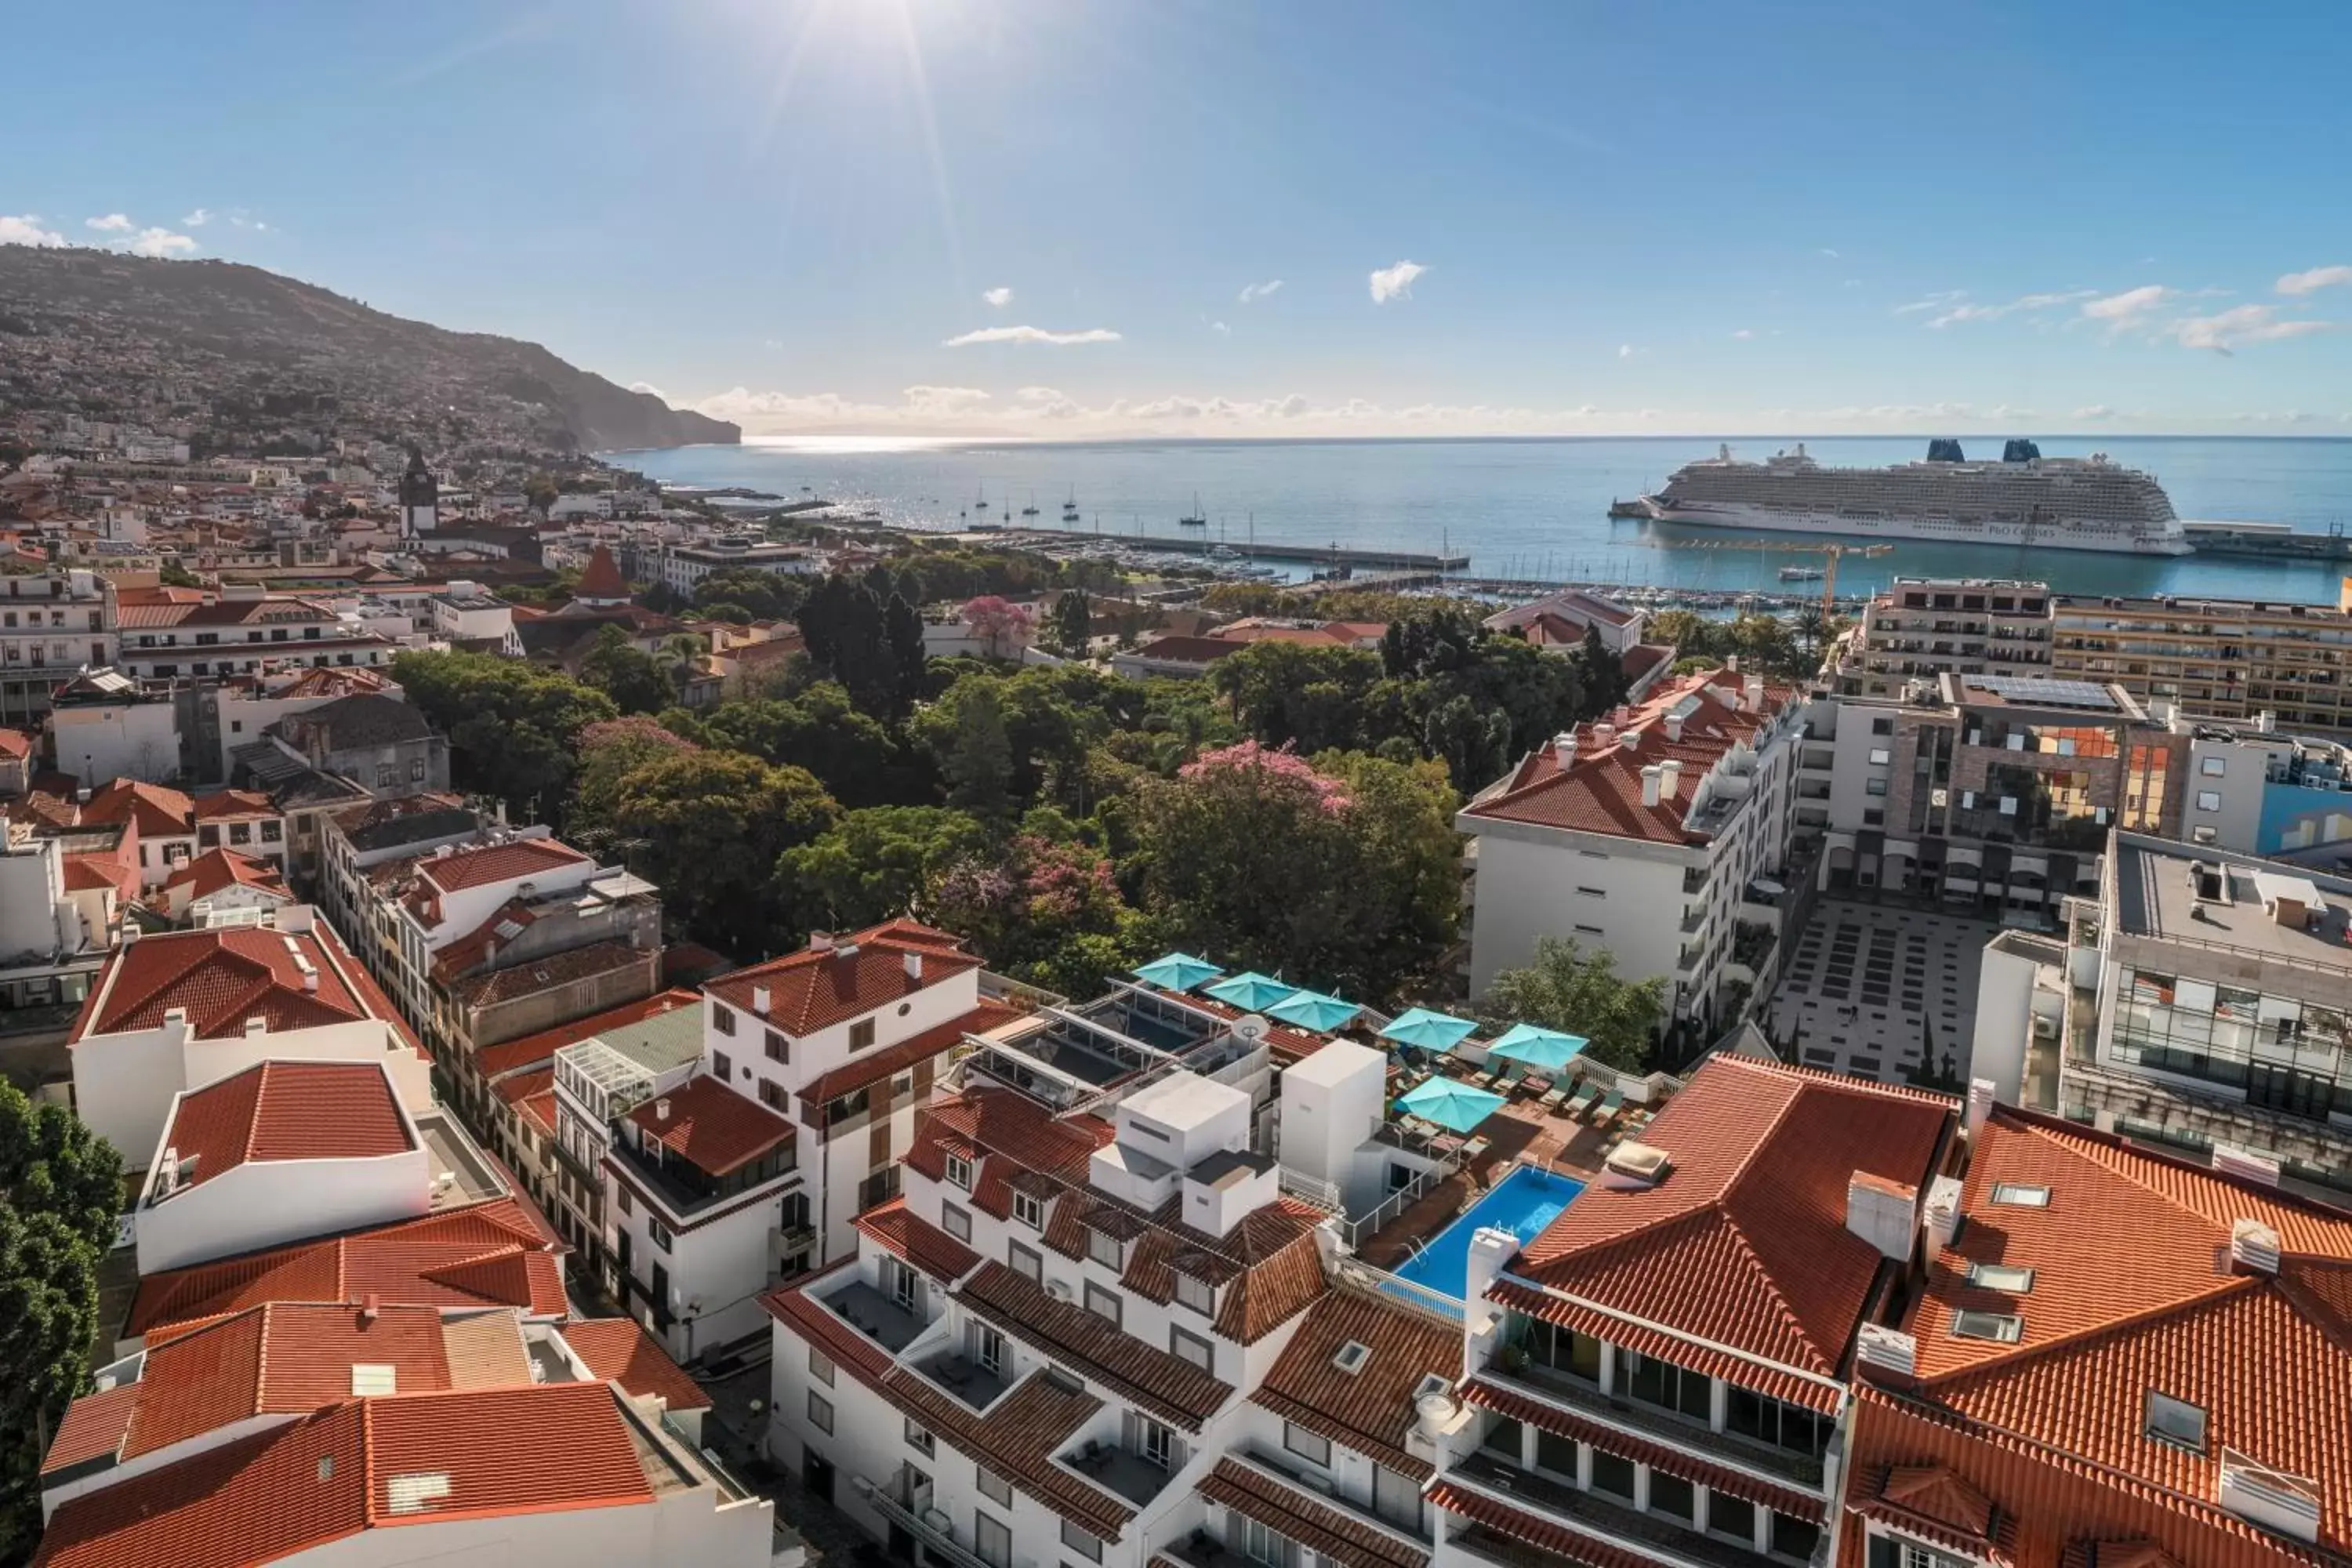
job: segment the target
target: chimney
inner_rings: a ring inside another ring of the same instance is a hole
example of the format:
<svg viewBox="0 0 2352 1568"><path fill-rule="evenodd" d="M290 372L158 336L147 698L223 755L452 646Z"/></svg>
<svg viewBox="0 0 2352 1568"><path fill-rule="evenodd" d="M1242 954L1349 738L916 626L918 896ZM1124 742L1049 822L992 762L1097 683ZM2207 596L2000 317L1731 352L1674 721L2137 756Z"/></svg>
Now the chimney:
<svg viewBox="0 0 2352 1568"><path fill-rule="evenodd" d="M1641 769L1642 800L1644 806L1655 807L1660 802L1662 784L1662 770L1657 764L1649 764Z"/></svg>
<svg viewBox="0 0 2352 1568"><path fill-rule="evenodd" d="M1615 726L1607 721L1597 721L1591 726L1591 736L1597 752L1604 752L1614 746L1616 735Z"/></svg>
<svg viewBox="0 0 2352 1568"><path fill-rule="evenodd" d="M756 984L751 992L751 1008L754 1013L764 1017L770 1011L773 995L769 986Z"/></svg>
<svg viewBox="0 0 2352 1568"><path fill-rule="evenodd" d="M656 1099L655 1107L656 1121L667 1121L670 1116L671 1102L667 1096Z"/></svg>
<svg viewBox="0 0 2352 1568"><path fill-rule="evenodd" d="M1566 772L1573 766L1578 752L1578 740L1573 731L1562 731L1555 736L1552 742L1557 764L1561 771Z"/></svg>
<svg viewBox="0 0 2352 1568"><path fill-rule="evenodd" d="M2218 1173L2274 1188L2280 1184L2280 1164L2277 1159L2251 1151L2218 1143L2213 1148L2210 1158L2211 1168Z"/></svg>
<svg viewBox="0 0 2352 1568"><path fill-rule="evenodd" d="M1966 1101L1965 1121L1967 1136L1971 1146L1975 1145L1995 1100L1996 1087L1991 1079L1979 1078L1970 1079Z"/></svg>
<svg viewBox="0 0 2352 1568"><path fill-rule="evenodd" d="M922 956L919 952L910 950L903 952L902 959L905 974L909 981L919 984L922 978Z"/></svg>
<svg viewBox="0 0 2352 1568"><path fill-rule="evenodd" d="M1670 802L1677 798L1679 791L1679 781L1683 764L1680 761L1671 759L1657 764L1660 773L1660 794L1663 800ZM1678 721L1672 721L1678 727Z"/></svg>
<svg viewBox="0 0 2352 1568"><path fill-rule="evenodd" d="M1957 1177L1937 1175L1929 1182L1922 1223L1923 1230L1933 1248L1938 1251L1950 1247L1957 1237L1961 1218L1963 1185Z"/></svg>
<svg viewBox="0 0 2352 1568"><path fill-rule="evenodd" d="M364 1296L361 1315L362 1323L373 1324L379 1320L381 1310L381 1297L379 1293L371 1291Z"/></svg>
<svg viewBox="0 0 2352 1568"><path fill-rule="evenodd" d="M1875 1247L1885 1258L1907 1262L1914 1251L1917 1195L1916 1189L1858 1169L1850 1178L1847 1199L1846 1229Z"/></svg>
<svg viewBox="0 0 2352 1568"><path fill-rule="evenodd" d="M249 1039L268 1033L268 1022L265 1017L258 1016L247 1016L244 1021L244 1035Z"/></svg>
<svg viewBox="0 0 2352 1568"><path fill-rule="evenodd" d="M854 963L859 953L860 949L857 943L853 942L838 943L833 949L835 959L847 963Z"/></svg>
<svg viewBox="0 0 2352 1568"><path fill-rule="evenodd" d="M1637 728L1622 728L1618 732L1617 742L1621 752L1631 752L1638 749L1643 732Z"/></svg>
<svg viewBox="0 0 2352 1568"><path fill-rule="evenodd" d="M1685 722L1685 715L1677 711L1667 713L1664 721L1667 739L1672 742L1681 742Z"/></svg>
<svg viewBox="0 0 2352 1568"><path fill-rule="evenodd" d="M809 951L820 952L832 951L835 943L832 934L819 930L811 932L808 942Z"/></svg>
<svg viewBox="0 0 2352 1568"><path fill-rule="evenodd" d="M1738 655L1735 653L1726 657L1723 667L1728 671L1735 674L1738 673L1740 668L1740 659Z"/></svg>
<svg viewBox="0 0 2352 1568"><path fill-rule="evenodd" d="M1764 679L1759 674L1749 674L1744 679L1745 706L1749 711L1760 711L1764 696Z"/></svg>
<svg viewBox="0 0 2352 1568"><path fill-rule="evenodd" d="M2232 1223L2230 1243L2230 1258L2234 1272L2276 1275L2279 1269L2281 1244L2278 1232L2259 1221L2250 1218L2240 1218Z"/></svg>
<svg viewBox="0 0 2352 1568"><path fill-rule="evenodd" d="M1856 1368L1865 1381L1898 1387L1909 1387L1916 1379L1917 1343L1914 1336L1877 1323L1865 1323L1860 1327L1857 1342Z"/></svg>

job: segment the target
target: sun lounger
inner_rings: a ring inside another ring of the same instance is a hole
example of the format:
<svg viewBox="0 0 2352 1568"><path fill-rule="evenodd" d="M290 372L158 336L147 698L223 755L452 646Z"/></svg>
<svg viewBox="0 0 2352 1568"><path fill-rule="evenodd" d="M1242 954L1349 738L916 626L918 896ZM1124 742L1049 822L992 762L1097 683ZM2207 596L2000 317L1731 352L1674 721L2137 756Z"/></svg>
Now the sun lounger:
<svg viewBox="0 0 2352 1568"><path fill-rule="evenodd" d="M1591 1083L1580 1083L1572 1096L1561 1109L1559 1114L1572 1120L1580 1120L1598 1100L1600 1091Z"/></svg>
<svg viewBox="0 0 2352 1568"><path fill-rule="evenodd" d="M1598 1127L1606 1127L1617 1118L1623 1105L1622 1091L1612 1089L1602 1099L1591 1116L1592 1123Z"/></svg>
<svg viewBox="0 0 2352 1568"><path fill-rule="evenodd" d="M1569 1090L1566 1082L1555 1082L1540 1096L1539 1104L1548 1111L1559 1107L1568 1096Z"/></svg>

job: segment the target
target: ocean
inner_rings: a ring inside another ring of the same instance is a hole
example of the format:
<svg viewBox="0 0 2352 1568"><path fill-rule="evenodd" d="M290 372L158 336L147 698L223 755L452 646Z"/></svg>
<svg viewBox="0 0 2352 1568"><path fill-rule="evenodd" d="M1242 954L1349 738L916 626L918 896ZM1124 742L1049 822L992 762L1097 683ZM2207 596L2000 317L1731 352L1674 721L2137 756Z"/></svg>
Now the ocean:
<svg viewBox="0 0 2352 1568"><path fill-rule="evenodd" d="M1819 563L1817 556L1685 546L1713 534L1609 519L1610 500L1656 488L1676 466L1716 451L1715 437L1410 440L1028 442L814 437L604 454L661 481L829 499L918 528L955 528L964 517L1058 529L1064 500L1075 496L1084 532L1172 536L1197 498L1210 537L1244 549L1249 540L1468 554L1471 575L1720 590L1804 591L1777 581L1781 565ZM2040 438L2049 457L2104 453L2158 478L2183 520L2282 522L2311 533L2352 525L2352 439L2090 437ZM1841 563L1840 595L1878 587L1897 574L2028 578L2074 593L2167 594L2336 602L2342 566L2210 557L2144 558L2072 552L1897 542L1889 554ZM1828 465L1879 465L1925 456L1926 438L1803 437L1811 454ZM1735 454L1759 458L1801 437L1731 439ZM1965 440L1969 457L1998 457L1999 437Z"/></svg>

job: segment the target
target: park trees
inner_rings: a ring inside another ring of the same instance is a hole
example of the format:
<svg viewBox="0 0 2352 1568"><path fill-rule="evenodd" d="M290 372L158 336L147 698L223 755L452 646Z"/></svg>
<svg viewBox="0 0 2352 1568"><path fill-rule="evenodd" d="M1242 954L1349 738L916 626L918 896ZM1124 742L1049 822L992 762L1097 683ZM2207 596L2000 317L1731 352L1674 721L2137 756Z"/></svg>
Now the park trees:
<svg viewBox="0 0 2352 1568"><path fill-rule="evenodd" d="M1583 1036L1588 1041L1586 1056L1623 1072L1643 1071L1651 1053L1653 1035L1664 1015L1664 978L1655 976L1636 983L1618 977L1612 954L1603 950L1586 954L1573 939L1555 936L1538 937L1531 964L1497 973L1477 1009L1496 1024L1523 1022Z"/></svg>

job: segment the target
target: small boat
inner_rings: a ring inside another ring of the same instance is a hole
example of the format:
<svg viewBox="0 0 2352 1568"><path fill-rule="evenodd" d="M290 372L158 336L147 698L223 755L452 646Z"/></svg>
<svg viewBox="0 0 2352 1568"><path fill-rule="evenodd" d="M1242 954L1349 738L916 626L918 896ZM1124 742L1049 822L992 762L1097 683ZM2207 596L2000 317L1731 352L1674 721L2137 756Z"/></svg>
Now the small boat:
<svg viewBox="0 0 2352 1568"><path fill-rule="evenodd" d="M1033 490L1030 500L1030 504L1022 509L1020 515L1026 517L1034 517L1039 515L1039 510L1034 503L1034 496Z"/></svg>
<svg viewBox="0 0 2352 1568"><path fill-rule="evenodd" d="M1192 510L1190 515L1181 516L1177 520L1178 525L1185 527L1206 527L1208 521L1202 512L1196 490Z"/></svg>
<svg viewBox="0 0 2352 1568"><path fill-rule="evenodd" d="M984 497L984 484L980 489L973 510L985 512L991 505Z"/></svg>
<svg viewBox="0 0 2352 1568"><path fill-rule="evenodd" d="M1066 522L1080 521L1080 515L1075 500L1075 489L1073 486L1062 511L1062 520Z"/></svg>
<svg viewBox="0 0 2352 1568"><path fill-rule="evenodd" d="M1228 546L1221 543L1211 548L1207 552L1208 558L1223 561L1241 559L1240 552Z"/></svg>
<svg viewBox="0 0 2352 1568"><path fill-rule="evenodd" d="M1815 582L1823 580L1825 574L1822 569L1799 565L1789 565L1780 568L1778 574L1780 580L1790 582Z"/></svg>

